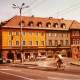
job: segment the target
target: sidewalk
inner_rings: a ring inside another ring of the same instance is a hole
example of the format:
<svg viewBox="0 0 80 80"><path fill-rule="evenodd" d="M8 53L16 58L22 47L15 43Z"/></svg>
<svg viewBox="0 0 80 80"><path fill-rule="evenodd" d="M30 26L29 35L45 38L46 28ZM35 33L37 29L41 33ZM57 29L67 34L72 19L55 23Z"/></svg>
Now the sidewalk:
<svg viewBox="0 0 80 80"><path fill-rule="evenodd" d="M42 60L38 61L26 61L22 63L18 62L11 63L14 65L16 65L23 66L21 65L26 66L33 66L46 67L51 67L54 61L54 58L47 58L46 60L40 61ZM76 58L69 58L65 57L64 59L63 57L63 62L67 64L68 65L69 64L76 65L80 66L80 63L78 59Z"/></svg>

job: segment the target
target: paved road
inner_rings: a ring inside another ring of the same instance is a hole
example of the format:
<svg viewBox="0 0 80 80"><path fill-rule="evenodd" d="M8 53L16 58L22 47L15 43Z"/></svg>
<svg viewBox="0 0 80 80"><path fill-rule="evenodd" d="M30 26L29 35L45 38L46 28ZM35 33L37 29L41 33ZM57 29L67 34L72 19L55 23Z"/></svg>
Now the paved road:
<svg viewBox="0 0 80 80"><path fill-rule="evenodd" d="M80 80L80 66L68 65L67 65L65 70L64 71L60 70L55 71L55 70L44 68L39 67L35 66L30 66L32 65L28 66L25 68L20 68L16 67L18 68L14 67L4 66L0 66L0 80Z"/></svg>

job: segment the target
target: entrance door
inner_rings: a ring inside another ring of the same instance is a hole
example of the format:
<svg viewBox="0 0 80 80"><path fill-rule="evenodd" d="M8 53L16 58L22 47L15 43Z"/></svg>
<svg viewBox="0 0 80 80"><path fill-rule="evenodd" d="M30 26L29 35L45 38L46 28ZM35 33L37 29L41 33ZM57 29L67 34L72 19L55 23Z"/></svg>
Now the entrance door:
<svg viewBox="0 0 80 80"><path fill-rule="evenodd" d="M7 58L10 59L14 60L14 54L10 52L7 54Z"/></svg>
<svg viewBox="0 0 80 80"><path fill-rule="evenodd" d="M21 54L19 53L15 56L17 56L17 60L20 60L21 58Z"/></svg>
<svg viewBox="0 0 80 80"><path fill-rule="evenodd" d="M28 59L28 56L30 56L30 53L25 53L25 59Z"/></svg>
<svg viewBox="0 0 80 80"><path fill-rule="evenodd" d="M68 51L67 57L71 57L70 51L69 53Z"/></svg>

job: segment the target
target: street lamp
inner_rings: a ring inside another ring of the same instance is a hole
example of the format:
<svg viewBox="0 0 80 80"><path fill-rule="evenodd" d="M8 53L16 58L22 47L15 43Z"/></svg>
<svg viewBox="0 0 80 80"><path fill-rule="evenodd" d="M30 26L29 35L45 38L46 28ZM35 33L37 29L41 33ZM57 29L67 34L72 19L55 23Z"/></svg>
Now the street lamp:
<svg viewBox="0 0 80 80"><path fill-rule="evenodd" d="M22 3L21 7L17 6L18 5L13 4L14 8L13 6L14 9L17 8L20 10L20 47L21 57L21 61L23 64L23 55L22 50L23 52L22 47L22 23L21 25L22 21L21 23L22 20L21 15L22 9L30 7L28 6L22 7L26 4L24 3Z"/></svg>

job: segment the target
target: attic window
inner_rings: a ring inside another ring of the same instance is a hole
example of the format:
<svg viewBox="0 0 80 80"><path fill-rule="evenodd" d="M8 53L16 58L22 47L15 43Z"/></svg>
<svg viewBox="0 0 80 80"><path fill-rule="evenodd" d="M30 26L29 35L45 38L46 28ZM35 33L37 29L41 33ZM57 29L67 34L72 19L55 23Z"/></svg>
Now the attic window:
<svg viewBox="0 0 80 80"><path fill-rule="evenodd" d="M45 25L50 28L51 27L51 23L49 22Z"/></svg>
<svg viewBox="0 0 80 80"><path fill-rule="evenodd" d="M25 26L25 22L22 20L20 24L19 22L19 26L21 23L21 26Z"/></svg>
<svg viewBox="0 0 80 80"><path fill-rule="evenodd" d="M58 28L58 23L54 23L53 27Z"/></svg>
<svg viewBox="0 0 80 80"><path fill-rule="evenodd" d="M34 26L33 21L30 21L28 25L31 27L33 27Z"/></svg>
<svg viewBox="0 0 80 80"><path fill-rule="evenodd" d="M42 23L40 22L38 22L37 25L38 27L42 27Z"/></svg>
<svg viewBox="0 0 80 80"><path fill-rule="evenodd" d="M62 23L61 26L62 28L66 28L66 27L65 23Z"/></svg>

